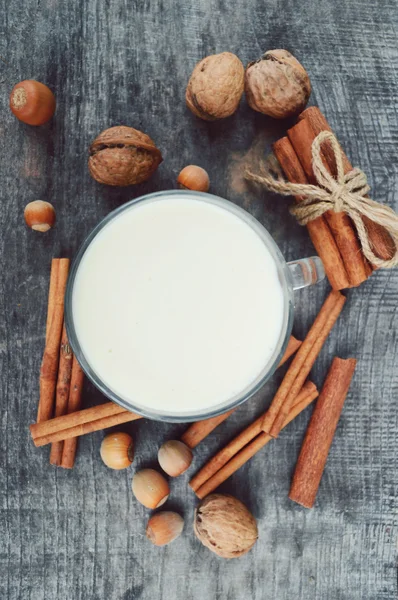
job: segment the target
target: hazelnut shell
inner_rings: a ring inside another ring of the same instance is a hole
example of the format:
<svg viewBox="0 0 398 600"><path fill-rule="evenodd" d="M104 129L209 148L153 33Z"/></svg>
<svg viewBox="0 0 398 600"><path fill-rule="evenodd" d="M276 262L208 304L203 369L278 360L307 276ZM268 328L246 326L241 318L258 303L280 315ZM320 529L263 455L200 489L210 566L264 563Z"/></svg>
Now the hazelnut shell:
<svg viewBox="0 0 398 600"><path fill-rule="evenodd" d="M228 51L223 53L206 57L196 65L189 80L186 92L186 102L188 107L196 116L209 121L225 118L233 114L237 109L244 90L244 67L238 57Z"/></svg>
<svg viewBox="0 0 398 600"><path fill-rule="evenodd" d="M24 216L27 226L36 231L42 232L46 232L54 226L56 218L54 207L48 202L40 200L36 200L27 204L24 210Z"/></svg>
<svg viewBox="0 0 398 600"><path fill-rule="evenodd" d="M245 74L245 91L248 103L252 109L277 119L286 118L298 114L306 107L311 91L311 85L309 75L301 64L292 54L285 50L278 49L268 51L258 60L248 64Z"/></svg>
<svg viewBox="0 0 398 600"><path fill-rule="evenodd" d="M184 473L190 467L193 457L192 450L184 443L178 440L169 440L160 447L158 453L158 460L161 467L169 476L176 477Z"/></svg>
<svg viewBox="0 0 398 600"><path fill-rule="evenodd" d="M155 546L162 546L170 543L176 539L181 533L184 526L184 519L177 513L169 511L164 511L162 512L158 512L149 519L146 529L146 536Z"/></svg>
<svg viewBox="0 0 398 600"><path fill-rule="evenodd" d="M43 124L50 120L55 112L56 104L55 96L47 86L35 80L25 80L15 85L10 94L10 108L14 115L21 121L29 125L38 126Z"/></svg>
<svg viewBox="0 0 398 600"><path fill-rule="evenodd" d="M100 449L100 455L105 465L110 468L117 470L121 470L130 466L134 457L134 445L132 437L128 434L124 432L112 432L103 439Z"/></svg>
<svg viewBox="0 0 398 600"><path fill-rule="evenodd" d="M257 541L258 535L256 520L244 504L232 496L220 494L210 494L200 504L195 511L194 530L197 537L204 545L219 556L225 558L235 558L241 556L249 551Z"/></svg>
<svg viewBox="0 0 398 600"><path fill-rule="evenodd" d="M210 182L208 173L202 168L198 166L194 165L187 165L179 174L177 180L178 185L181 189L185 189L197 191L206 192L209 190Z"/></svg>
<svg viewBox="0 0 398 600"><path fill-rule="evenodd" d="M169 486L165 478L159 473L153 469L143 469L135 473L132 482L132 491L137 500L146 507L152 509L157 508L166 502L170 492Z"/></svg>
<svg viewBox="0 0 398 600"><path fill-rule="evenodd" d="M100 183L113 186L126 186L144 182L155 172L162 160L162 154L150 137L136 129L125 126L116 126L103 131L90 146L90 155L88 163L90 173L95 180Z"/></svg>

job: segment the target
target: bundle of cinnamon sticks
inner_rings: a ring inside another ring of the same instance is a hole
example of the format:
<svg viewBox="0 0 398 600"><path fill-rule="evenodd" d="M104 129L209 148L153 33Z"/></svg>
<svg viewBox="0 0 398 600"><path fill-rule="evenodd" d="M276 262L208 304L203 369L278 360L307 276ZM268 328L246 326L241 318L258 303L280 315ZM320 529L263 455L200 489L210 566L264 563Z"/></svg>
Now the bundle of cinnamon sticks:
<svg viewBox="0 0 398 600"><path fill-rule="evenodd" d="M309 234L316 250L323 262L327 276L333 289L338 290L358 286L370 276L374 268L365 258L353 224L347 214L330 211L307 224ZM312 143L321 131L332 131L325 117L317 107L307 108L299 117L298 123L287 131L287 136L277 141L273 147L274 153L279 162L286 177L292 183L316 183L312 165ZM379 257L385 260L392 258L396 249L393 240L385 229L367 218L363 217L373 251ZM332 175L336 176L336 165L333 151L328 142L322 148L322 158L325 166ZM345 174L352 170L352 166L346 155L342 152ZM300 197L296 197L296 202L300 202Z"/></svg>
<svg viewBox="0 0 398 600"><path fill-rule="evenodd" d="M54 416L59 417L68 413L73 413L80 408L83 383L83 372L70 347L64 321L64 301L69 269L69 259L56 259L52 259L48 304L46 331L46 340L40 373L40 394L37 418L37 424L44 423ZM68 468L72 468L74 464L77 445L77 437L72 437L66 441L54 441L51 448L50 457L51 464Z"/></svg>

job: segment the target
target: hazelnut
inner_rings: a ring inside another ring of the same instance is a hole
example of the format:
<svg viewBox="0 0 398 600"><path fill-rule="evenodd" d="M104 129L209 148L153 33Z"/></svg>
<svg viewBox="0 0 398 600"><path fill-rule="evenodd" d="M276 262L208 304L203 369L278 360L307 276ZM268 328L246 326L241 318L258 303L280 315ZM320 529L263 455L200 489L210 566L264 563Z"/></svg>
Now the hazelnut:
<svg viewBox="0 0 398 600"><path fill-rule="evenodd" d="M188 107L196 116L209 121L225 118L233 114L237 109L244 90L244 67L237 56L228 52L206 57L195 66L186 89L186 102Z"/></svg>
<svg viewBox="0 0 398 600"><path fill-rule="evenodd" d="M115 432L107 435L102 441L100 449L100 454L104 464L110 468L117 470L123 469L129 467L133 461L134 451L133 439L129 434L122 432Z"/></svg>
<svg viewBox="0 0 398 600"><path fill-rule="evenodd" d="M176 477L185 472L191 464L193 457L191 449L182 442L178 440L169 440L161 446L158 452L158 460L161 467L169 476Z"/></svg>
<svg viewBox="0 0 398 600"><path fill-rule="evenodd" d="M56 217L54 207L48 202L40 200L35 200L26 205L24 212L24 216L27 226L36 231L45 232L49 230L55 223Z"/></svg>
<svg viewBox="0 0 398 600"><path fill-rule="evenodd" d="M279 49L268 51L258 60L247 65L245 76L245 91L248 103L252 109L278 119L289 117L298 114L306 107L311 91L311 85L308 73L296 58L286 50Z"/></svg>
<svg viewBox="0 0 398 600"><path fill-rule="evenodd" d="M159 473L153 469L144 469L134 474L132 482L132 490L137 500L147 508L154 509L165 503L170 493L169 486L165 478Z"/></svg>
<svg viewBox="0 0 398 600"><path fill-rule="evenodd" d="M126 186L145 182L155 171L163 159L160 151L149 136L133 128L124 126L117 126L108 129L99 134L90 147L90 155L88 163L90 174L98 183L114 186Z"/></svg>
<svg viewBox="0 0 398 600"><path fill-rule="evenodd" d="M194 524L194 531L199 540L214 553L224 558L235 558L247 553L254 545L258 537L258 531L256 522L253 516L244 504L232 496L220 494L210 494L200 504L195 511Z"/></svg>
<svg viewBox="0 0 398 600"><path fill-rule="evenodd" d="M34 80L25 80L15 85L10 94L10 108L14 115L21 121L27 124L37 126L46 123L53 115L55 111L56 103L54 95L50 89L46 85Z"/></svg>
<svg viewBox="0 0 398 600"><path fill-rule="evenodd" d="M177 513L169 511L164 511L153 515L149 520L146 529L146 535L153 544L157 546L163 546L175 540L182 532L184 524L183 518Z"/></svg>
<svg viewBox="0 0 398 600"><path fill-rule="evenodd" d="M192 165L187 165L180 173L177 179L180 188L198 191L207 192L209 188L210 184L208 173L202 168L198 166Z"/></svg>

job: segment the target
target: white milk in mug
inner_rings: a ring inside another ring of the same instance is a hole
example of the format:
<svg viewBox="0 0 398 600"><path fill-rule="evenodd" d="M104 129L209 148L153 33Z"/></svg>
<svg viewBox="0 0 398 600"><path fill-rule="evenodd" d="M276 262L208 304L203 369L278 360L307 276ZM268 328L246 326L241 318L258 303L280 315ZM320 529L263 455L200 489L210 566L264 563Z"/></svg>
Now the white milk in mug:
<svg viewBox="0 0 398 600"><path fill-rule="evenodd" d="M262 226L249 215L231 203L210 195L183 191L154 194L132 202L111 214L88 238L75 262L67 295L67 324L73 349L92 381L110 397L130 409L156 419L186 421L219 413L238 404L257 390L277 366L291 331L292 313L292 289L312 283L323 275L319 259L306 259L287 266L274 243Z"/></svg>

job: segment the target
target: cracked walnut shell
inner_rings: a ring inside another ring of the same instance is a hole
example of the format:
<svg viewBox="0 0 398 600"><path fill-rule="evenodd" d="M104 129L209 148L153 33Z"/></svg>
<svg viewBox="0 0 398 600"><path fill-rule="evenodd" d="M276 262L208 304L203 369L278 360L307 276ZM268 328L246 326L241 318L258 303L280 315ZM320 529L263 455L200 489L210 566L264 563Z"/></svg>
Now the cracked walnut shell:
<svg viewBox="0 0 398 600"><path fill-rule="evenodd" d="M286 118L298 114L306 107L311 91L311 85L309 75L299 61L286 50L279 49L268 51L258 60L247 65L245 76L245 91L248 103L252 109L277 119Z"/></svg>
<svg viewBox="0 0 398 600"><path fill-rule="evenodd" d="M197 116L207 121L211 121L228 117L236 111L242 96L244 88L244 69L243 65L237 56L229 52L225 52L209 56L200 61L194 68L186 89L186 103L190 110Z"/></svg>
<svg viewBox="0 0 398 600"><path fill-rule="evenodd" d="M155 171L163 159L160 151L149 136L133 128L125 126L117 126L105 130L99 134L90 147L90 155L88 163L90 174L98 183L114 186L126 186L145 182Z"/></svg>
<svg viewBox="0 0 398 600"><path fill-rule="evenodd" d="M200 504L195 511L194 530L197 537L206 547L219 556L225 558L235 558L241 556L249 551L257 541L258 535L256 520L244 504L232 496L221 494L209 494Z"/></svg>

